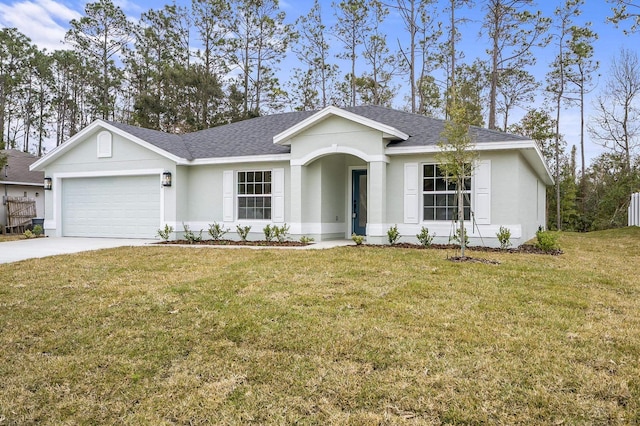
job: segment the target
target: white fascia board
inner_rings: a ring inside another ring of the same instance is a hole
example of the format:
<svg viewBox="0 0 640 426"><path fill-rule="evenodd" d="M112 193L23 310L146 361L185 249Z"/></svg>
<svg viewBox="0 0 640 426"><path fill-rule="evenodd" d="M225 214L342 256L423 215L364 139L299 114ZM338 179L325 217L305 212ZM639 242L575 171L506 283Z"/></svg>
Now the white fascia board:
<svg viewBox="0 0 640 426"><path fill-rule="evenodd" d="M90 134L97 128L101 128L110 131L158 154L177 163L183 163L189 160L176 156L122 130L102 120L97 119L65 142L57 147L48 154L32 164L29 169L32 171L44 171L44 168L54 160L72 148Z"/></svg>
<svg viewBox="0 0 640 426"><path fill-rule="evenodd" d="M6 181L0 180L0 184L18 186L27 186L44 187L44 183L23 182L11 181Z"/></svg>
<svg viewBox="0 0 640 426"><path fill-rule="evenodd" d="M374 129L382 132L385 139L397 139L406 140L410 136L391 126L367 118L333 106L328 106L317 113L282 132L274 136L273 141L275 144L286 145L291 138L310 127L322 121L330 116L337 116Z"/></svg>
<svg viewBox="0 0 640 426"><path fill-rule="evenodd" d="M231 164L246 163L275 162L290 161L290 154L274 154L272 155L240 156L230 157L219 157L198 159L186 162L181 165L191 165L189 166L206 165Z"/></svg>
<svg viewBox="0 0 640 426"><path fill-rule="evenodd" d="M532 140L520 140L518 141L504 141L477 143L472 149L479 151L516 150L522 151L523 155L540 176L547 185L553 185L554 181L553 177L536 142ZM442 151L438 145L431 145L427 146L388 147L386 147L385 154L390 156L397 155L428 154L433 154Z"/></svg>
<svg viewBox="0 0 640 426"><path fill-rule="evenodd" d="M521 141L511 141L476 143L472 149L479 151L526 149L537 148L537 144L531 140L525 140ZM440 145L435 144L434 145L420 146L392 147L388 147L384 150L387 155L404 155L430 153L436 153L441 151Z"/></svg>

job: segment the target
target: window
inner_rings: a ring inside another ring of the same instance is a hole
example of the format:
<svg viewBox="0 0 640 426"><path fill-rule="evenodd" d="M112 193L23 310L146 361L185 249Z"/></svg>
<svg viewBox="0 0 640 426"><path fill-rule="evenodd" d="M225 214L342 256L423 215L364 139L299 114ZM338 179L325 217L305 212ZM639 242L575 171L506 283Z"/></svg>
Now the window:
<svg viewBox="0 0 640 426"><path fill-rule="evenodd" d="M272 182L272 175L271 171L239 171L237 177L238 215L238 219L259 219L271 220Z"/></svg>
<svg viewBox="0 0 640 426"><path fill-rule="evenodd" d="M457 203L456 182L447 181L442 175L440 167L436 164L425 164L423 167L423 220L428 221L438 221L457 220ZM464 212L464 220L470 220L471 177L465 177L463 184Z"/></svg>

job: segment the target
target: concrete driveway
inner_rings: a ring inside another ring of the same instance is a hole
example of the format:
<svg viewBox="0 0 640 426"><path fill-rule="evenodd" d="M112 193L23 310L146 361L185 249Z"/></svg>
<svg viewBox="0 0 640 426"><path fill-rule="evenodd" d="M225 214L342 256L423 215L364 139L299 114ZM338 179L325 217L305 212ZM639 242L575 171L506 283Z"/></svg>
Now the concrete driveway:
<svg viewBox="0 0 640 426"><path fill-rule="evenodd" d="M32 239L4 242L0 243L0 263L9 263L28 259L45 257L62 254L67 254L95 250L127 246L140 246L154 243L157 240L95 238L54 237Z"/></svg>

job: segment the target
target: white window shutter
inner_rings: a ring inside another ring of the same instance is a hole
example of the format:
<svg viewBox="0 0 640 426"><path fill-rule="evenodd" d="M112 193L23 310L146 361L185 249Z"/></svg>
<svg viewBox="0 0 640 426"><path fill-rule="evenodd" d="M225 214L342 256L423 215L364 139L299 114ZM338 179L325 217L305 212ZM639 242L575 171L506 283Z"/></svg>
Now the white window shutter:
<svg viewBox="0 0 640 426"><path fill-rule="evenodd" d="M419 181L419 163L405 163L404 168L404 223L417 224L419 221L420 216L419 211L420 206Z"/></svg>
<svg viewBox="0 0 640 426"><path fill-rule="evenodd" d="M475 214L475 219L477 224L491 224L491 160L482 160L477 162L474 170L473 181L473 185L475 189L474 205L471 207Z"/></svg>
<svg viewBox="0 0 640 426"><path fill-rule="evenodd" d="M278 223L284 223L285 219L284 208L285 187L284 180L284 168L278 168L272 170L272 221Z"/></svg>
<svg viewBox="0 0 640 426"><path fill-rule="evenodd" d="M227 170L223 172L223 182L222 186L223 190L223 222L233 222L234 218L234 170Z"/></svg>

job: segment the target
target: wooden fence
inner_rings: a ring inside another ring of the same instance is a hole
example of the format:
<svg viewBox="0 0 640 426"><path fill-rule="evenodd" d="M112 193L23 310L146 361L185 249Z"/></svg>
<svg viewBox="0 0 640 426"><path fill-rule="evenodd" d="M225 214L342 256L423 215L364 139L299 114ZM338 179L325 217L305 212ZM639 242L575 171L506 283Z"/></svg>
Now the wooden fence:
<svg viewBox="0 0 640 426"><path fill-rule="evenodd" d="M640 192L631 195L631 199L630 204L628 210L628 226L640 226Z"/></svg>
<svg viewBox="0 0 640 426"><path fill-rule="evenodd" d="M27 227L31 225L31 219L36 217L36 200L24 197L7 197L7 225L10 232L23 232Z"/></svg>

